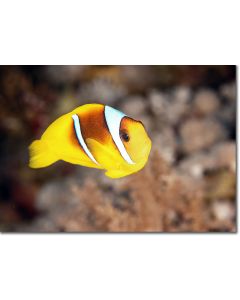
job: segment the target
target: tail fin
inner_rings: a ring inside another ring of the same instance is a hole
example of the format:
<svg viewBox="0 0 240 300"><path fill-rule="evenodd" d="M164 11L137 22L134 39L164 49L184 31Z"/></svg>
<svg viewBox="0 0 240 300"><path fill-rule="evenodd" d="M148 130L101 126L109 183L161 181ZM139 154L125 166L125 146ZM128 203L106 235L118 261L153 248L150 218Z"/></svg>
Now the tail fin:
<svg viewBox="0 0 240 300"><path fill-rule="evenodd" d="M29 167L34 168L40 168L48 166L52 164L58 160L58 159L54 153L52 153L48 146L48 144L43 140L35 140L29 147L29 152L30 156Z"/></svg>

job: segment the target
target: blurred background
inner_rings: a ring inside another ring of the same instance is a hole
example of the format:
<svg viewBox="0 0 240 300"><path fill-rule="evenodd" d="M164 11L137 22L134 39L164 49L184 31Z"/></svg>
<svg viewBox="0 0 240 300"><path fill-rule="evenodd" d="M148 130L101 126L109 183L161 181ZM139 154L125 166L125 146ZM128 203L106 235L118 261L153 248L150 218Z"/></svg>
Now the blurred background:
<svg viewBox="0 0 240 300"><path fill-rule="evenodd" d="M236 232L236 66L212 66L0 66L0 230L4 232L212 232ZM58 162L47 168L33 170L28 167L28 146L35 139L39 138L50 123L60 116L85 103L103 103L114 107L143 122L153 142L153 146L148 164L142 171L128 177L114 180L105 177L102 171L73 165L63 162Z"/></svg>

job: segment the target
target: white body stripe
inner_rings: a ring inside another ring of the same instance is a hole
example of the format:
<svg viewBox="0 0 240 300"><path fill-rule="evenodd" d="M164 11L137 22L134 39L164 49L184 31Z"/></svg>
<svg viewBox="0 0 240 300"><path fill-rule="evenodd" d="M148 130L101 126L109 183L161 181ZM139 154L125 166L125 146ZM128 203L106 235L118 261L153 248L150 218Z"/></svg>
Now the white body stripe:
<svg viewBox="0 0 240 300"><path fill-rule="evenodd" d="M80 123L78 115L74 114L73 116L72 114L72 118L74 122L74 126L77 137L78 140L80 144L84 150L85 152L92 161L98 165L99 165L98 163L93 156L89 150L83 138L81 131Z"/></svg>
<svg viewBox="0 0 240 300"><path fill-rule="evenodd" d="M105 110L104 111L105 115L105 119L110 133L121 155L125 160L126 162L130 164L134 164L126 150L122 141L119 134L120 126L120 125L122 118L126 116L126 115L119 111L115 109L108 106L105 106Z"/></svg>

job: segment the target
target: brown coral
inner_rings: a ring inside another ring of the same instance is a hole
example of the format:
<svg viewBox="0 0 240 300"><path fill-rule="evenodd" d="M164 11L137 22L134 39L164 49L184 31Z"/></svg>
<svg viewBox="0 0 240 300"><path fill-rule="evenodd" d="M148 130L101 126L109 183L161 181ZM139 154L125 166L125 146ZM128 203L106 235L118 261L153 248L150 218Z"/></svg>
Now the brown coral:
<svg viewBox="0 0 240 300"><path fill-rule="evenodd" d="M53 204L48 208L49 210L46 220L43 217L35 221L35 225L31 226L31 230L36 231L42 230L47 231L88 232L204 232L208 230L217 230L217 223L221 229L224 224L226 230L236 230L233 223L234 215L233 203L230 208L228 205L217 206L210 203L206 202L206 194L203 193L203 185L187 176L181 177L175 173L169 166L160 156L158 152L154 152L148 165L145 169L131 177L129 181L124 181L112 191L108 193L104 192L92 179L88 179L83 186L77 186L76 183L71 183L68 187L67 193L71 195L71 203L60 210ZM114 195L121 199L121 207L114 200ZM20 230L26 231L30 229L25 227ZM62 202L65 206L64 196ZM208 213L213 209L213 214ZM232 220L229 220L228 214ZM50 219L52 223L48 223Z"/></svg>

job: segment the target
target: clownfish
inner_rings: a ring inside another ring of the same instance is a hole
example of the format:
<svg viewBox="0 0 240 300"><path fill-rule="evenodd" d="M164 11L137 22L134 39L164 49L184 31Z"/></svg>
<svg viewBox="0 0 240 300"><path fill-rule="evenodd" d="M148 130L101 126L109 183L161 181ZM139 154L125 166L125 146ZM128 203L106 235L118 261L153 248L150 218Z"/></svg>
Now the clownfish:
<svg viewBox="0 0 240 300"><path fill-rule="evenodd" d="M147 161L151 148L151 141L142 123L131 118L119 111L109 106L100 104L85 104L60 117L51 124L42 135L40 140L35 140L29 147L30 157L29 166L32 168L39 168L46 167L59 160L62 160L73 164L77 164L82 166L106 170L105 175L111 178L118 178L126 176L136 172L143 168Z"/></svg>

